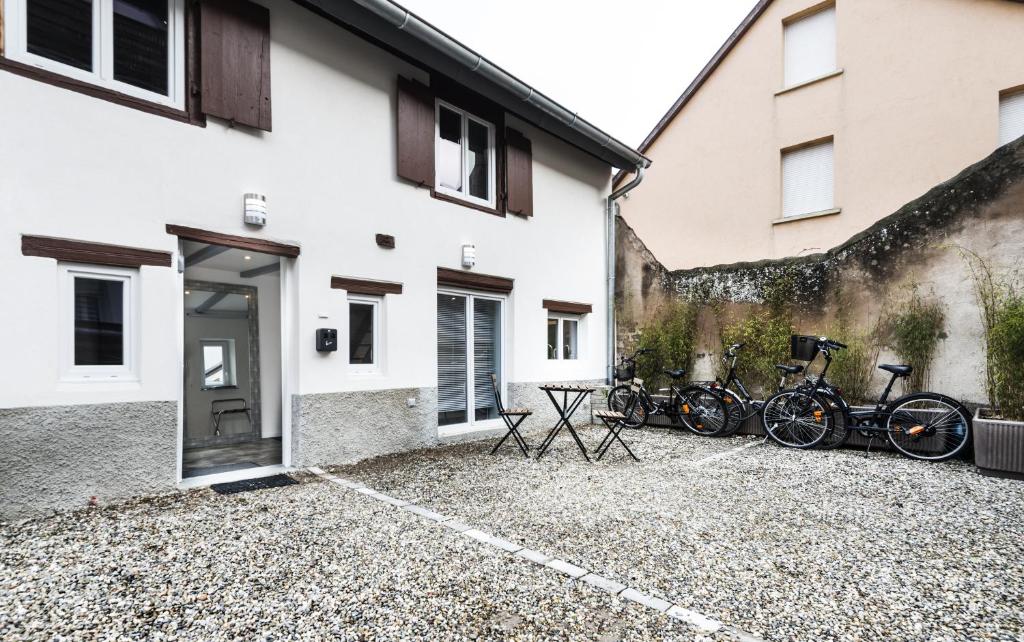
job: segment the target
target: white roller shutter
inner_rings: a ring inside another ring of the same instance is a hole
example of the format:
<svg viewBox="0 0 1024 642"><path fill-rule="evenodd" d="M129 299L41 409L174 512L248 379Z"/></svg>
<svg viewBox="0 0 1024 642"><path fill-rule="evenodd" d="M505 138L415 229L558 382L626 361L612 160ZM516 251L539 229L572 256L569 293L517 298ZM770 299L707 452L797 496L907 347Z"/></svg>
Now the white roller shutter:
<svg viewBox="0 0 1024 642"><path fill-rule="evenodd" d="M834 147L833 140L823 143L791 151L783 152L782 163L783 216L788 217L834 209Z"/></svg>
<svg viewBox="0 0 1024 642"><path fill-rule="evenodd" d="M836 14L835 7L831 7L786 25L784 29L784 85L790 87L820 77L836 70Z"/></svg>
<svg viewBox="0 0 1024 642"><path fill-rule="evenodd" d="M1024 91L1003 97L1000 101L1000 114L999 118L1000 130L1000 147L1024 135Z"/></svg>

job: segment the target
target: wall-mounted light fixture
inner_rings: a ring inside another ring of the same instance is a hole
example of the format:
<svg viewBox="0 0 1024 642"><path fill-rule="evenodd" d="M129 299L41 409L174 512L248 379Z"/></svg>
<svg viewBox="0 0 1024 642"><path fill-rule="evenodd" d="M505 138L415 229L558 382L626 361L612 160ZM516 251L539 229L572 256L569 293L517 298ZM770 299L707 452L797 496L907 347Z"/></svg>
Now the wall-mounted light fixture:
<svg viewBox="0 0 1024 642"><path fill-rule="evenodd" d="M462 266L465 268L471 268L475 265L476 259L476 252L475 245L470 244L462 245Z"/></svg>
<svg viewBox="0 0 1024 642"><path fill-rule="evenodd" d="M244 221L246 224L262 226L266 225L268 210L265 195L253 193L246 193L244 196Z"/></svg>

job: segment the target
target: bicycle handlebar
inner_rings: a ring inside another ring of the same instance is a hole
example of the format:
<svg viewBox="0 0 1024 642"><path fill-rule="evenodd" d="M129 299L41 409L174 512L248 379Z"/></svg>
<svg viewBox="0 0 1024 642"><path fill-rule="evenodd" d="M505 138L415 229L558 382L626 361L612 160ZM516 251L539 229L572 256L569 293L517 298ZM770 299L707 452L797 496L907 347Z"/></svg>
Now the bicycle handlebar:
<svg viewBox="0 0 1024 642"><path fill-rule="evenodd" d="M836 341L829 339L826 337L820 337L818 343L822 348L837 349L847 349L848 347L846 344Z"/></svg>

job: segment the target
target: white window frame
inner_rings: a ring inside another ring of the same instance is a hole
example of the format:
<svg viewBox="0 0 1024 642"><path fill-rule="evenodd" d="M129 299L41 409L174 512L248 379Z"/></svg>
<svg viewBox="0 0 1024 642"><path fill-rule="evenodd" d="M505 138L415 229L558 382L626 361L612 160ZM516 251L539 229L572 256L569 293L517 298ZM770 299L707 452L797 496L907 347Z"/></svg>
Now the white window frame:
<svg viewBox="0 0 1024 642"><path fill-rule="evenodd" d="M501 342L499 353L501 368L499 388L503 403L508 407L507 383L509 342L508 325L508 297L496 294L487 294L476 291L448 288L438 288L437 294L465 297L467 326L466 331L466 356L467 388L466 409L467 421L463 423L438 426L438 437L446 437L496 428L505 425L500 417L482 420L475 420L475 388L473 380L475 369L475 339L473 317L473 302L477 299L499 301Z"/></svg>
<svg viewBox="0 0 1024 642"><path fill-rule="evenodd" d="M435 103L435 192L461 200L490 208L496 208L496 168L495 129L493 124L438 98ZM465 192L450 189L441 185L438 174L441 144L440 123L440 111L442 107L460 115L462 150L461 161L462 185ZM485 127L488 133L488 198L484 199L468 194L469 185L468 164L467 160L469 152L468 143L468 124L470 120Z"/></svg>
<svg viewBox="0 0 1024 642"><path fill-rule="evenodd" d="M835 4L832 3L812 10L796 17L788 19L783 22L783 87L787 89L800 86L831 75L838 71L838 43L837 28L838 18ZM831 26L830 41L825 44L831 46L831 66L824 65L815 73L791 77L791 69L795 66L794 59L794 53L793 33L802 27L806 28L811 21L820 21L831 14Z"/></svg>
<svg viewBox="0 0 1024 642"><path fill-rule="evenodd" d="M382 319L384 298L380 296L349 294L347 298L348 307L353 304L368 305L372 306L373 314L372 330L373 336L372 348L373 364L357 364L351 363L351 320L350 308L347 309L346 322L347 329L345 346L348 371L352 374L359 374L364 375L381 373L382 369L383 356Z"/></svg>
<svg viewBox="0 0 1024 642"><path fill-rule="evenodd" d="M27 0L2 0L7 20L4 31L5 43L5 55L13 60L140 99L184 110L185 88L185 22L184 15L185 0L168 0L168 95L158 94L114 79L113 34L113 0L93 0L93 43L92 56L94 69L90 71L80 69L29 52L27 40Z"/></svg>
<svg viewBox="0 0 1024 642"><path fill-rule="evenodd" d="M204 338L199 340L200 348L200 359L203 369L202 380L200 390L213 390L238 388L236 368L236 360L235 339ZM205 376L206 365L205 360L205 346L220 346L223 351L223 360L222 365L224 385L206 385Z"/></svg>
<svg viewBox="0 0 1024 642"><path fill-rule="evenodd" d="M59 297L60 322L58 326L60 337L60 380L79 382L109 382L138 381L138 335L139 321L138 270L58 263L60 280ZM123 283L123 348L124 364L117 366L79 366L74 364L75 344L75 278L84 278L115 281Z"/></svg>
<svg viewBox="0 0 1024 642"><path fill-rule="evenodd" d="M582 316L562 313L549 313L546 320L557 320L557 335L559 343L556 347L554 358L548 356L548 361L578 361L581 357L582 333ZM562 347L563 327L566 321L576 322L576 358L564 358ZM545 328L545 340L548 340L546 335L547 329L547 325Z"/></svg>
<svg viewBox="0 0 1024 642"><path fill-rule="evenodd" d="M1024 88L1018 88L1001 93L999 100L999 146L1005 145L1024 135L1024 114L1020 114L1024 109ZM1010 127L1017 122L1015 117L1011 122L1011 114L1022 119L1022 126L1021 131L1011 131Z"/></svg>
<svg viewBox="0 0 1024 642"><path fill-rule="evenodd" d="M780 187L782 220L801 218L821 214L837 212L835 188L835 141L830 137L782 150L780 154ZM796 155L807 155L826 148L830 151L831 172L828 177L830 192L830 198L828 203L809 210L802 209L790 211L788 207L789 200L787 196L787 159L792 159Z"/></svg>

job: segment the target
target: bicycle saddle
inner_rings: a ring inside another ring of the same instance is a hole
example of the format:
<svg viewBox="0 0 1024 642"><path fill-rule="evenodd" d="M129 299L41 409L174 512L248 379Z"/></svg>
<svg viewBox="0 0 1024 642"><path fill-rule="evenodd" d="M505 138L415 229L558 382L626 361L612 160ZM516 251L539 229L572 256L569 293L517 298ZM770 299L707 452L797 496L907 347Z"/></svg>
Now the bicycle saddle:
<svg viewBox="0 0 1024 642"><path fill-rule="evenodd" d="M684 377L686 373L686 369L678 369L674 370L666 370L663 372L673 379L679 379Z"/></svg>
<svg viewBox="0 0 1024 642"><path fill-rule="evenodd" d="M913 370L913 367L909 365L903 365L881 364L877 368L901 376L907 376L911 374Z"/></svg>
<svg viewBox="0 0 1024 642"><path fill-rule="evenodd" d="M789 374L797 374L802 372L804 368L802 365L792 365L778 364L774 367L780 371Z"/></svg>

